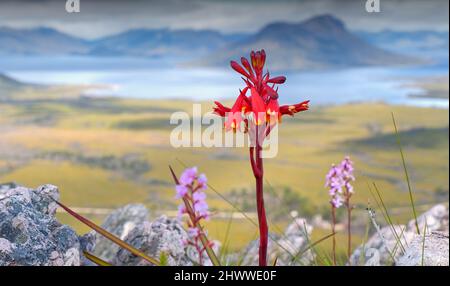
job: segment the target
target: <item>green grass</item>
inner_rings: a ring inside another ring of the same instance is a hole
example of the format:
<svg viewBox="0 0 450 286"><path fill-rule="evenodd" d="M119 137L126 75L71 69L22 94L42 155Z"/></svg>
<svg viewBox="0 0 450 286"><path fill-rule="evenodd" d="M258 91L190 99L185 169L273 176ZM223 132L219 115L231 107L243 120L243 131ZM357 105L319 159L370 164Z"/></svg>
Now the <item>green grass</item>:
<svg viewBox="0 0 450 286"><path fill-rule="evenodd" d="M414 148L429 149L441 147L448 147L448 143L447 139L449 135L449 131L448 127L436 128L424 128L415 128L408 130L398 132L398 136L402 137L402 144L404 148ZM354 147L363 149L370 147L373 149L391 149L396 148L397 140L397 134L393 131L392 133L382 134L371 136L371 137L348 142L348 144L354 145Z"/></svg>

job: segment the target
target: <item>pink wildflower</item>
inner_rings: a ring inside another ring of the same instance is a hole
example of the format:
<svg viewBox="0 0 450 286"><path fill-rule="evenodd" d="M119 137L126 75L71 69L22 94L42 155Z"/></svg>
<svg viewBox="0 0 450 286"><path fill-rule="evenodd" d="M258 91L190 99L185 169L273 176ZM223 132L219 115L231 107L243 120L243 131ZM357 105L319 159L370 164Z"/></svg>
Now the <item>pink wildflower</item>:
<svg viewBox="0 0 450 286"><path fill-rule="evenodd" d="M197 175L197 167L193 167L185 170L180 177L180 179L179 181L181 185L185 185L186 186L192 184L195 179L196 179Z"/></svg>
<svg viewBox="0 0 450 286"><path fill-rule="evenodd" d="M183 203L178 208L178 217L181 219L185 213L189 217L188 224L188 238L186 244L194 247L194 248L198 254L199 264L202 265L204 253L206 249L202 244L202 236L206 237L206 236L200 224L201 220L208 219L209 217L209 208L206 199L206 195L203 191L207 189L207 178L204 173L199 175L196 166L185 170L182 174L176 186L176 199L183 199Z"/></svg>

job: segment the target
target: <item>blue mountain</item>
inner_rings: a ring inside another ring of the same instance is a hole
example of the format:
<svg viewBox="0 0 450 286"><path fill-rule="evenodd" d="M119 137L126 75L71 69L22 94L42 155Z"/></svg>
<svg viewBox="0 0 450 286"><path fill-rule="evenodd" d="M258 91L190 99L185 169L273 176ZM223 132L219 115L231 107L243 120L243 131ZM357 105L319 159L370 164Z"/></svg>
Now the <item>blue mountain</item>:
<svg viewBox="0 0 450 286"><path fill-rule="evenodd" d="M49 28L23 29L0 28L0 55L72 55L113 56L119 57L124 56L171 59L186 63L197 65L226 65L230 59L239 59L241 55L246 55L250 50L264 48L270 55L270 70L288 70L338 68L352 66L408 64L421 62L411 54L405 56L401 49L397 50L390 49L388 43L396 36L387 34L374 35L350 32L343 22L331 15L321 15L298 23L279 22L270 24L253 34L225 34L212 30L200 30L184 29L180 30L162 29L134 29L114 35L93 40L87 40L68 35Z"/></svg>
<svg viewBox="0 0 450 286"><path fill-rule="evenodd" d="M99 39L93 42L94 47L89 53L96 55L130 55L135 56L158 57L170 56L171 57L191 57L204 55L212 51L220 48L245 36L241 34L226 35L212 30L192 30L188 29L180 30L158 29L134 29L115 35Z"/></svg>
<svg viewBox="0 0 450 286"><path fill-rule="evenodd" d="M322 15L297 23L290 23L282 22L270 24L263 28L259 32L216 52L210 57L199 64L222 65L233 59L239 59L241 55L245 55L251 50L264 48L270 56L270 70L291 70L337 68L352 66L391 65L399 65L417 63L418 60L374 46L348 30L343 22L331 15Z"/></svg>
<svg viewBox="0 0 450 286"><path fill-rule="evenodd" d="M89 42L85 40L65 34L50 28L19 29L4 27L0 27L0 54L17 55L54 55L77 54L86 54L91 48Z"/></svg>

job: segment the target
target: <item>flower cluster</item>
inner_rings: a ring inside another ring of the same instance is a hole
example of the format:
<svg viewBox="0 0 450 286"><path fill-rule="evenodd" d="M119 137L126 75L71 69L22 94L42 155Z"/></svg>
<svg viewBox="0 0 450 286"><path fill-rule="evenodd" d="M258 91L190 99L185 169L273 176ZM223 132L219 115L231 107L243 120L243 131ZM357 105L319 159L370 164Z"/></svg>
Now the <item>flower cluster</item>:
<svg viewBox="0 0 450 286"><path fill-rule="evenodd" d="M231 61L230 66L237 72L243 76L243 80L246 86L241 90L237 99L231 108L227 107L216 101L215 103L214 112L221 117L226 117L225 129L234 131L239 130L247 132L249 128L249 122L259 125L266 124L274 124L280 121L282 115L293 115L298 112L308 110L308 105L309 101L305 101L298 104L279 106L278 99L278 88L276 85L282 84L286 81L286 77L282 76L272 77L271 79L269 72L263 73L266 57L265 50L259 51L252 51L250 55L251 60L250 62L244 57L241 58L241 65L235 61ZM246 95L250 90L250 96Z"/></svg>
<svg viewBox="0 0 450 286"><path fill-rule="evenodd" d="M329 189L329 194L331 198L330 202L333 207L337 208L341 207L344 203L344 201L348 201L353 193L353 187L350 183L355 180L353 173L354 170L353 163L348 156L337 166L333 164L326 176L326 182L325 186Z"/></svg>
<svg viewBox="0 0 450 286"><path fill-rule="evenodd" d="M176 198L183 201L178 208L178 217L180 220L185 213L189 218L187 222L188 226L188 239L185 243L188 245L193 246L197 252L199 260L199 264L203 266L203 259L206 249L202 244L202 235L206 240L206 236L200 224L201 220L209 219L209 212L208 205L206 201L206 195L204 192L207 188L207 177L203 174L198 174L196 166L185 170L180 177L179 182L176 186ZM209 242L209 247L212 247L212 242Z"/></svg>
<svg viewBox="0 0 450 286"><path fill-rule="evenodd" d="M198 175L197 168L193 167L185 170L180 177L178 186L176 184L176 198L186 200L191 203L193 213L197 219L207 219L209 215L208 208L206 201L206 195L204 191L207 187L207 177L203 174ZM178 216L180 217L184 214L188 213L184 202L179 205L179 209Z"/></svg>

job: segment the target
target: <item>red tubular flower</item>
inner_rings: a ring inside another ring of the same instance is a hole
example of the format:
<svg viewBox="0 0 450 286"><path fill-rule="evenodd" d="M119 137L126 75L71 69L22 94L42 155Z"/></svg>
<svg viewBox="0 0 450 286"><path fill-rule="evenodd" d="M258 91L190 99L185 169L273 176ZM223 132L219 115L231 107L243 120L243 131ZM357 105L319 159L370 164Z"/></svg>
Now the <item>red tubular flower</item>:
<svg viewBox="0 0 450 286"><path fill-rule="evenodd" d="M250 75L246 72L242 66L240 66L237 62L233 61L231 61L230 64L233 69L237 72L243 75L244 77L249 78L250 78Z"/></svg>
<svg viewBox="0 0 450 286"><path fill-rule="evenodd" d="M241 62L245 69L249 72L250 76L250 79L254 79L254 74L249 62L245 57L241 57Z"/></svg>
<svg viewBox="0 0 450 286"><path fill-rule="evenodd" d="M296 113L303 111L305 111L309 109L309 100L307 101L305 101L298 104L292 105L284 105L280 107L280 113L283 115L287 114L292 116Z"/></svg>
<svg viewBox="0 0 450 286"><path fill-rule="evenodd" d="M225 114L231 110L230 108L226 107L219 102L217 101L215 101L216 106L214 107L213 108L213 112L217 115L222 116L220 117L225 117Z"/></svg>
<svg viewBox="0 0 450 286"><path fill-rule="evenodd" d="M266 107L261 97L255 88L251 88L251 103L253 116L253 121L256 125L260 125L264 123L265 121Z"/></svg>
<svg viewBox="0 0 450 286"><path fill-rule="evenodd" d="M253 68L255 71L257 76L261 75L265 64L266 55L264 50L259 51L255 52L253 50L251 53L251 61Z"/></svg>
<svg viewBox="0 0 450 286"><path fill-rule="evenodd" d="M247 87L245 88L240 93L240 94L235 102L233 106L227 114L227 119L225 123L225 128L227 131L231 129L235 131L239 129L240 125L243 120L243 116L249 109L248 99L245 95L248 89Z"/></svg>
<svg viewBox="0 0 450 286"><path fill-rule="evenodd" d="M281 114L279 111L279 107L278 100L274 99L271 99L267 105L267 121L274 122L278 122L281 116Z"/></svg>
<svg viewBox="0 0 450 286"><path fill-rule="evenodd" d="M272 88L269 86L268 85L264 85L265 99L267 102L270 99L278 99L278 95L277 91Z"/></svg>
<svg viewBox="0 0 450 286"><path fill-rule="evenodd" d="M282 84L286 81L286 77L284 76L276 76L278 77L271 78L267 80L267 83Z"/></svg>
<svg viewBox="0 0 450 286"><path fill-rule="evenodd" d="M239 96L231 109L217 102L213 112L223 117L228 116L225 125L226 130L235 130L240 129L241 122L244 122L244 133L250 130L251 124L257 132L249 132L252 136L256 136L251 141L257 143L249 148L251 165L256 184L256 202L258 218L260 238L259 249L259 266L267 266L267 260L268 226L265 212L263 190L263 168L262 147L264 139L268 136L274 124L279 123L282 115L289 115L293 116L296 113L307 110L309 101L305 101L298 104L279 106L278 97L278 88L276 85L282 84L286 81L286 77L280 76L270 78L269 72L263 75L263 71L266 59L266 54L264 50L259 51L252 51L250 55L250 62L242 56L241 61L242 66L234 60L230 62L231 67L237 72L242 75L246 86ZM250 99L245 95L249 88L251 93Z"/></svg>

